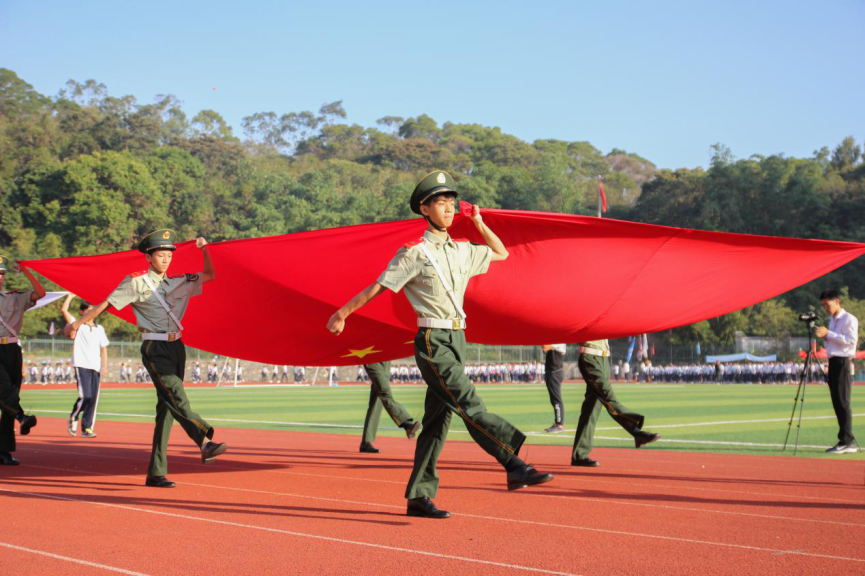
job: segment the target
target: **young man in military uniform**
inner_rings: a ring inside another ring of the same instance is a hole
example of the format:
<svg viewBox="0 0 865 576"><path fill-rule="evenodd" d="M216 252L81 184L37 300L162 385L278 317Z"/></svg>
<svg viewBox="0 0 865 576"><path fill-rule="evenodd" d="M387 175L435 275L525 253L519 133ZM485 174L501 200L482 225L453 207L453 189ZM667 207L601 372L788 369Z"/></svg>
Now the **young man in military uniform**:
<svg viewBox="0 0 865 576"><path fill-rule="evenodd" d="M549 428L544 431L548 433L555 433L565 431L564 422L564 406L562 394L562 384L564 377L564 359L567 345L563 344L542 345L542 350L545 355L544 377L546 385L554 411L554 424Z"/></svg>
<svg viewBox="0 0 865 576"><path fill-rule="evenodd" d="M636 449L661 438L660 434L642 431L644 416L631 411L617 400L610 381L610 348L607 340L596 340L580 344L579 369L586 383L586 392L577 427L571 461L572 466L594 467L600 464L588 456L592 449L595 427L602 405L618 424L634 437Z"/></svg>
<svg viewBox="0 0 865 576"><path fill-rule="evenodd" d="M9 258L0 255L0 413L0 465L18 465L19 461L10 454L16 450L14 423L16 419L20 422L19 431L20 435L27 435L37 422L36 416L26 415L20 405L20 392L23 376L23 354L17 338L23 323L23 313L45 295L45 291L36 279L28 270L23 270L32 285L32 290L17 290L2 292L10 265Z"/></svg>
<svg viewBox="0 0 865 576"><path fill-rule="evenodd" d="M511 490L551 481L553 475L540 473L517 457L526 436L502 417L488 412L474 386L465 375L466 340L465 336L466 316L462 306L465 291L470 277L487 272L490 262L506 260L508 253L500 239L484 224L478 207L473 205L470 217L486 245L454 241L447 232L454 218L456 194L452 177L445 172L436 170L424 177L414 189L410 201L411 210L427 219L428 227L422 238L401 248L377 280L331 316L326 327L337 336L343 331L347 317L386 289L396 292L404 288L406 296L417 314L419 330L415 338L415 359L425 381L428 385L422 431L418 437L413 469L406 491L407 515L445 519L451 514L437 508L431 499L436 496L439 481L436 464L448 432L452 412L456 412L464 421L472 438L507 470L507 488Z"/></svg>
<svg viewBox="0 0 865 576"><path fill-rule="evenodd" d="M362 453L378 453L382 451L372 444L376 438L382 407L386 411L397 426L405 430L408 439L413 439L421 427L420 422L414 420L407 410L395 400L390 385L391 362L383 362L363 366L370 380L371 386L368 409L365 417L362 440L359 450Z"/></svg>
<svg viewBox="0 0 865 576"><path fill-rule="evenodd" d="M142 238L138 246L150 265L148 269L127 276L104 302L65 328L66 335L72 339L81 325L91 321L111 306L119 310L128 305L132 306L138 328L144 341L141 348L142 361L154 384L157 392L156 423L146 485L154 487L174 487L175 483L166 478L167 466L166 450L173 421L177 420L192 440L200 447L202 461L207 464L226 451L227 445L213 442L214 428L190 408L183 385L186 351L181 339L182 326L181 321L191 297L201 294L203 284L215 279L215 272L203 237L196 240L196 247L202 250L204 265L202 273L171 276L166 274L171 262L176 234L170 230L158 230Z"/></svg>

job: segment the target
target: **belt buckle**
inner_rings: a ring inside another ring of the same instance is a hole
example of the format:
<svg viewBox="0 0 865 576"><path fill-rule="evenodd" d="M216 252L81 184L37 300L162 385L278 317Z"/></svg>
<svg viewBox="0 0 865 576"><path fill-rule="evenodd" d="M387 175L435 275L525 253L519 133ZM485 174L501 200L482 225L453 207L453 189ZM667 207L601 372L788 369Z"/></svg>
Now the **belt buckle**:
<svg viewBox="0 0 865 576"><path fill-rule="evenodd" d="M458 330L462 328L461 323L461 319L453 319L452 323L453 329L454 330Z"/></svg>
<svg viewBox="0 0 865 576"><path fill-rule="evenodd" d="M169 332L167 341L170 342L172 342L176 340L176 333L170 333Z"/></svg>
<svg viewBox="0 0 865 576"><path fill-rule="evenodd" d="M3 337L1 338L0 339L0 344L2 344L4 345L8 343L8 337Z"/></svg>

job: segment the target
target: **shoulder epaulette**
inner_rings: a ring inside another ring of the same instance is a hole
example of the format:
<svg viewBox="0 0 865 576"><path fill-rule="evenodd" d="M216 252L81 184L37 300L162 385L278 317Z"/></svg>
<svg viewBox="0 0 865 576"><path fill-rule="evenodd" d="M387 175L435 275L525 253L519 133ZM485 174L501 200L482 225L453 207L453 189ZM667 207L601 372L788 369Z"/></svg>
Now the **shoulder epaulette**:
<svg viewBox="0 0 865 576"><path fill-rule="evenodd" d="M25 290L17 289L15 290L11 290L6 292L6 294L17 294L25 292L23 291Z"/></svg>
<svg viewBox="0 0 865 576"><path fill-rule="evenodd" d="M457 242L470 242L470 240L466 238L451 238L452 241Z"/></svg>
<svg viewBox="0 0 865 576"><path fill-rule="evenodd" d="M139 277L147 273L147 271L146 269L141 271L132 273L131 272L130 277L134 278Z"/></svg>
<svg viewBox="0 0 865 576"><path fill-rule="evenodd" d="M420 244L423 242L423 237L420 237L419 239L408 242L403 245L407 249Z"/></svg>

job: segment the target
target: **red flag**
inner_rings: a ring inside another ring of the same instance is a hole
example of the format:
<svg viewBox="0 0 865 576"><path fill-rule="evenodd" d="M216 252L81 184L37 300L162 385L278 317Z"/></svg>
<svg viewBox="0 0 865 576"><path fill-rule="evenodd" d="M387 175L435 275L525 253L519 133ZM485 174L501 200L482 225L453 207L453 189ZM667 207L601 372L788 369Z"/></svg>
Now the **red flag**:
<svg viewBox="0 0 865 576"><path fill-rule="evenodd" d="M564 214L484 209L484 220L502 240L511 254L507 261L491 264L488 273L471 279L465 301L468 341L489 344L534 344L552 341L574 342L655 332L711 318L760 302L821 276L865 253L865 244L715 233ZM274 364L350 365L412 356L416 317L404 295L388 291L348 318L345 332L337 338L325 329L330 314L374 281L403 243L418 239L426 228L425 220L415 219L208 244L218 276L192 302L184 319L184 342L222 355ZM148 263L138 251L111 254L20 262L90 302L102 302L127 274L145 269ZM169 274L201 271L203 258L191 241L178 244ZM483 241L470 219L458 213L450 231L453 237ZM127 307L117 315L131 322L131 310Z"/></svg>
<svg viewBox="0 0 865 576"><path fill-rule="evenodd" d="M600 197L602 201L602 206L603 212L607 212L607 202L604 190L602 178L599 175L599 191Z"/></svg>
<svg viewBox="0 0 865 576"><path fill-rule="evenodd" d="M816 348L816 344L814 344L814 350L817 358L822 359L827 359L828 355L826 349L822 348L818 351ZM855 352L855 359L865 359L865 350ZM799 358L806 358L809 354L804 350L800 350L798 354Z"/></svg>

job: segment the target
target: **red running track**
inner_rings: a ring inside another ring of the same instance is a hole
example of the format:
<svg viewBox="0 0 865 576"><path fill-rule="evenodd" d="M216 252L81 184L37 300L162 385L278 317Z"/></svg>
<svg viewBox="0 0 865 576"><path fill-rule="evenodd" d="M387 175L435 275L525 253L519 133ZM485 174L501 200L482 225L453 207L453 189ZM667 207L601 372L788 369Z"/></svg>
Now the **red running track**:
<svg viewBox="0 0 865 576"><path fill-rule="evenodd" d="M179 483L175 490L143 487L152 425L102 421L97 439L69 438L62 419L40 418L40 425L19 443L20 467L0 467L0 506L5 520L0 546L4 574L280 575L285 574L521 574L644 575L774 574L865 575L865 470L861 461L727 455L607 448L592 453L603 465L593 470L570 468L567 447L531 446L527 456L539 468L557 474L553 483L514 492L506 491L503 471L473 443L449 441L440 460L442 485L436 502L455 516L445 521L405 517L403 493L413 454L413 441L381 437L379 455L357 454L358 438L347 435L220 429L218 439L231 445L228 454L206 466L179 427L174 428L170 450L170 478Z"/></svg>

